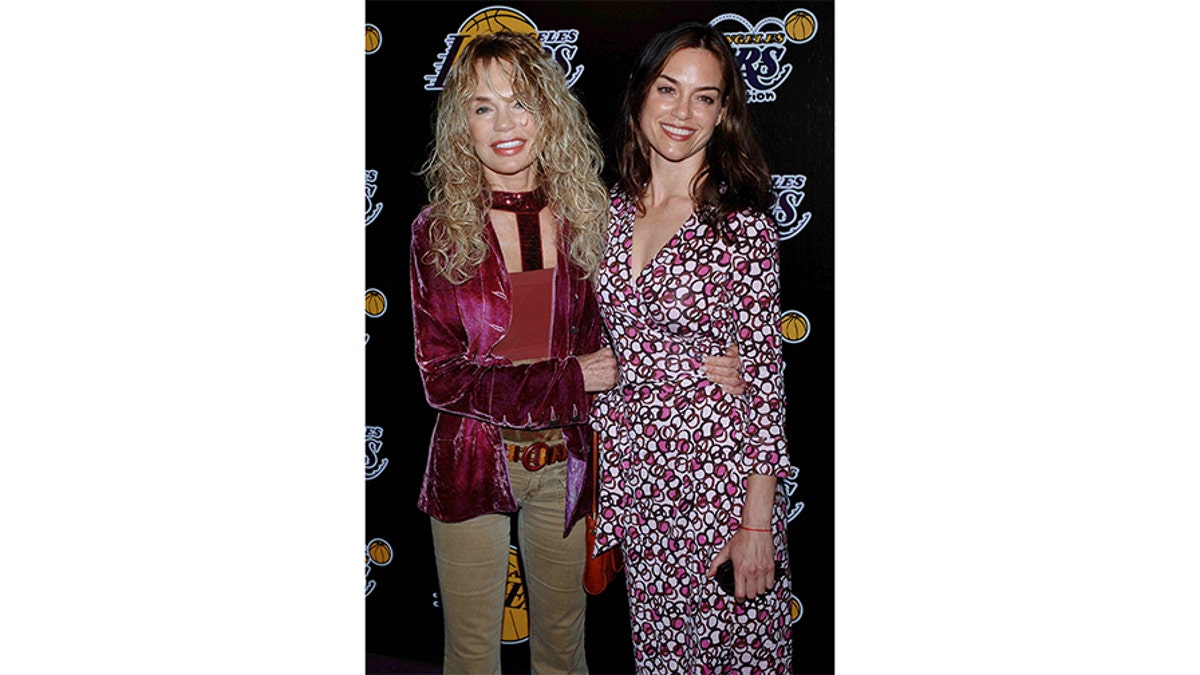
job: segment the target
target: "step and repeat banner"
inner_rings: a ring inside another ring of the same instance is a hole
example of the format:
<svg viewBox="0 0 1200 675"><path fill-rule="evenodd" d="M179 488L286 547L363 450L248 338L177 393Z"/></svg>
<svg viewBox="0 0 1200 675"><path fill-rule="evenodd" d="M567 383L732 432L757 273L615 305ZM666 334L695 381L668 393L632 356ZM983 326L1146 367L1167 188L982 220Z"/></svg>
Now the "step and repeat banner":
<svg viewBox="0 0 1200 675"><path fill-rule="evenodd" d="M792 609L796 673L833 673L834 453L833 87L833 2L631 2L571 0L496 3L370 0L366 1L365 278L366 419L365 434L365 600L367 653L439 664L442 651L442 620L428 518L415 507L434 416L426 405L414 361L407 263L410 225L426 198L418 172L430 142L435 100L463 37L504 27L536 31L584 103L607 149L622 88L640 49L653 34L682 21L697 20L713 24L726 34L739 59L749 92L753 119L766 151L778 197L774 212L780 235L782 324L789 435L794 473L784 484L790 497L789 528L794 591ZM632 673L633 663L623 582L589 599L587 649L593 673ZM503 629L505 672L528 672L528 627L519 550L513 541Z"/></svg>

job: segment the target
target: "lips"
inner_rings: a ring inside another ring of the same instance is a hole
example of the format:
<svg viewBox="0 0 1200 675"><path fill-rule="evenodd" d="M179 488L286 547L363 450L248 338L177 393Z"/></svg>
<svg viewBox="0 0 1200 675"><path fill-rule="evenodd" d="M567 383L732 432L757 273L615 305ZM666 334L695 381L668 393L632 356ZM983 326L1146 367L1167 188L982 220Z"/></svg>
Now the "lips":
<svg viewBox="0 0 1200 675"><path fill-rule="evenodd" d="M670 125L663 123L660 126L666 136L671 139L677 141L685 141L691 137L695 132L695 130Z"/></svg>
<svg viewBox="0 0 1200 675"><path fill-rule="evenodd" d="M508 139L492 143L491 147L496 154L504 156L511 156L520 153L526 144L526 140L521 138Z"/></svg>

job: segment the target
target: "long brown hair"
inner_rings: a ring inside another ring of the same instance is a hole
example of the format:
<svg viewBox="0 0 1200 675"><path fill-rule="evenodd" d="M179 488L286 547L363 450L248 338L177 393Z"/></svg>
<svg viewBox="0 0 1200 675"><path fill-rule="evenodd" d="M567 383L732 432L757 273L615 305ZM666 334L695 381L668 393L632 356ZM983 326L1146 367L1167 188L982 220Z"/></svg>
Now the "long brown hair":
<svg viewBox="0 0 1200 675"><path fill-rule="evenodd" d="M588 275L596 270L602 258L608 217L608 196L599 174L603 167L603 152L582 103L569 91L562 68L548 56L534 35L505 31L475 37L465 44L448 76L438 100L435 133L429 157L420 171L424 175L433 217L430 229L430 249L423 262L433 265L442 276L456 285L472 277L489 251L483 234L492 200L481 162L474 150L467 116L475 93L477 69L498 62L511 72L514 94L537 120L538 134L535 149L535 172L559 224L559 235L567 241L570 258Z"/></svg>
<svg viewBox="0 0 1200 675"><path fill-rule="evenodd" d="M650 176L650 145L640 130L640 116L648 92L672 55L681 49L698 48L710 52L718 59L725 84L721 104L725 114L706 146L706 166L692 179L691 191L700 217L727 237L724 223L732 214L746 210L768 215L775 201L771 177L760 145L750 120L746 86L733 53L722 33L707 23L687 22L655 35L644 48L627 84L614 136L619 189L631 197L640 210Z"/></svg>

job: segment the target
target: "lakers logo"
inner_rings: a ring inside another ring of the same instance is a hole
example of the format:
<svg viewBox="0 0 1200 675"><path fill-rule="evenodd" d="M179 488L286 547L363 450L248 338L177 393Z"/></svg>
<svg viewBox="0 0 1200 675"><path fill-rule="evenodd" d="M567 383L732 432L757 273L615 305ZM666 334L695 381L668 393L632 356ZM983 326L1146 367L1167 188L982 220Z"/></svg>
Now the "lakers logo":
<svg viewBox="0 0 1200 675"><path fill-rule="evenodd" d="M450 67L457 59L462 47L477 36L503 30L526 33L537 35L538 29L529 17L515 9L499 6L491 6L477 12L466 19L460 26L457 32L447 35L445 41L448 50L439 55L439 60L435 67L435 74L426 75L426 90L441 90Z"/></svg>
<svg viewBox="0 0 1200 675"><path fill-rule="evenodd" d="M371 54L376 52L379 48L381 44L381 33L377 27L369 23L365 25L365 50L366 54Z"/></svg>
<svg viewBox="0 0 1200 675"><path fill-rule="evenodd" d="M772 216L776 223L779 233L781 242L795 236L806 227L812 216L811 212L801 212L800 208L805 196L804 188L806 183L806 176L798 174L777 175L772 173L772 183L776 198L775 202L772 207Z"/></svg>
<svg viewBox="0 0 1200 675"><path fill-rule="evenodd" d="M795 9L783 19L776 17L767 17L754 24L741 15L734 13L721 14L708 23L721 30L735 53L748 89L748 103L768 103L776 100L775 90L786 80L792 71L792 65L783 62L789 43L802 44L812 39L816 32L816 19L813 13L804 9Z"/></svg>
<svg viewBox="0 0 1200 675"><path fill-rule="evenodd" d="M787 476L782 481L782 486L787 496L788 503L786 521L790 523L804 509L804 502L792 499L798 487L798 482L799 468L793 465L789 469Z"/></svg>
<svg viewBox="0 0 1200 675"><path fill-rule="evenodd" d="M385 313L386 309L386 299L382 292L377 289L372 288L367 290L365 294L365 311L366 315L373 318L377 318Z"/></svg>
<svg viewBox="0 0 1200 675"><path fill-rule="evenodd" d="M369 226L378 216L383 207L383 203L373 203L373 199L376 193L377 189L375 182L378 177L378 172L374 170L367 170L365 173L365 198L366 202L365 219L365 226Z"/></svg>
<svg viewBox="0 0 1200 675"><path fill-rule="evenodd" d="M371 540L367 547L367 557L376 564L381 566L386 565L392 560L393 553L389 543L384 540L379 538Z"/></svg>
<svg viewBox="0 0 1200 675"><path fill-rule="evenodd" d="M572 61L577 51L578 31L573 29L561 30L540 30L531 18L519 10L503 6L489 6L472 14L463 22L455 33L448 34L445 39L446 51L438 55L434 73L424 76L426 82L425 89L431 91L442 89L450 67L457 59L464 45L477 36L505 30L536 35L543 47L563 69L569 86L573 86L583 71L583 66L573 66Z"/></svg>
<svg viewBox="0 0 1200 675"><path fill-rule="evenodd" d="M388 459L379 457L382 447L382 440L383 428L378 426L366 426L366 448L365 461L366 469L365 480L372 480L381 474L388 464Z"/></svg>
<svg viewBox="0 0 1200 675"><path fill-rule="evenodd" d="M813 13L805 9L797 9L788 14L784 21L785 33L789 41L800 44L810 41L815 36L817 29L817 20Z"/></svg>
<svg viewBox="0 0 1200 675"><path fill-rule="evenodd" d="M384 566L390 563L393 558L393 553L392 548L389 543L382 539L376 538L367 543L365 554L365 559L366 575L369 576L373 565L378 566ZM370 595L376 586L375 580L368 580L365 589L365 595Z"/></svg>
<svg viewBox="0 0 1200 675"><path fill-rule="evenodd" d="M781 332L784 340L789 343L798 343L803 341L808 337L809 331L809 322L807 317L801 312L794 310L787 310L781 315L780 324Z"/></svg>
<svg viewBox="0 0 1200 675"><path fill-rule="evenodd" d="M537 34L537 30L532 21L526 15L512 8L497 6L493 6L480 11L466 20L459 28L459 33L469 39L482 34L488 34L505 30L524 33Z"/></svg>
<svg viewBox="0 0 1200 675"><path fill-rule="evenodd" d="M528 605L517 551L515 547L510 546L504 607L503 611L502 644L513 644L527 641L529 637L529 628Z"/></svg>
<svg viewBox="0 0 1200 675"><path fill-rule="evenodd" d="M793 595L788 605L788 609L792 624L796 623L803 615L803 607L799 599Z"/></svg>

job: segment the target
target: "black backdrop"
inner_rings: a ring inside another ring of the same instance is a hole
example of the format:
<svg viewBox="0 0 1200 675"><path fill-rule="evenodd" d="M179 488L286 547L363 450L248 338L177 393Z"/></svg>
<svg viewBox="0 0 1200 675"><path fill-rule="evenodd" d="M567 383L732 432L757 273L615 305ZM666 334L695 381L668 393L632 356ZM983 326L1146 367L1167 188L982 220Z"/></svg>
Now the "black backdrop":
<svg viewBox="0 0 1200 675"><path fill-rule="evenodd" d="M793 500L789 531L794 583L794 673L833 673L834 598L833 417L834 274L833 97L833 2L650 2L562 1L490 3L366 0L366 14L366 385L365 652L433 663L441 662L442 622L427 517L415 508L433 416L424 401L413 358L407 271L409 226L425 199L417 171L428 147L438 74L448 65L454 38L467 21L489 9L534 26L562 64L606 145L623 83L641 46L657 31L687 19L713 22L732 39L751 89L751 112L777 183L785 342L784 353L789 437L796 474L787 484ZM588 661L593 673L632 673L632 657L622 585L588 600ZM529 671L519 572L519 553L514 549L503 657L505 672Z"/></svg>

